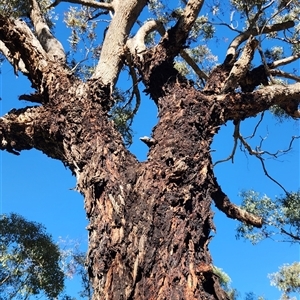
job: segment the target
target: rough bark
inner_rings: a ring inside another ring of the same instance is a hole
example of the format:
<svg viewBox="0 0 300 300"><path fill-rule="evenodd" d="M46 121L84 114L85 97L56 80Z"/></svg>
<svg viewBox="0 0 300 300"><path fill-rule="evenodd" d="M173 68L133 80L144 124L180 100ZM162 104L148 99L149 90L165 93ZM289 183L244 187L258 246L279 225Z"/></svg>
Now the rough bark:
<svg viewBox="0 0 300 300"><path fill-rule="evenodd" d="M266 110L275 104L280 106L293 117L299 118L300 82L287 87L280 85L267 85L266 74L260 79L254 79L255 71L248 69L256 46L251 38L245 49L245 69L228 59L210 74L205 88L201 91L197 90L173 68L173 58L181 52L189 31L204 1L189 1L183 16L174 27L165 33L160 43L151 49L144 49L140 38L130 40L130 49L125 49L126 35L146 1L130 0L132 16L128 14L121 20L122 1L112 1L115 13L103 47L107 47L100 60L94 76L88 82L83 82L73 76L61 62L53 60L48 51L23 22L0 17L0 38L17 68L21 60L27 74L37 91L35 95L22 95L22 99L28 99L43 105L11 111L0 119L0 148L16 154L25 149L37 148L53 158L61 160L77 177L77 188L84 196L85 209L90 222L87 228L89 232L88 269L95 293L93 299L186 299L229 299L220 287L218 276L213 272L212 261L208 248L213 226L212 202L228 216L258 227L262 225L263 220L245 212L230 202L218 183L213 171L210 147L213 138L220 126L230 120L241 120ZM119 72L125 50L132 58L132 65L139 70L147 91L158 106L160 120L153 130L147 162L139 162L126 148L108 113L112 105L111 90ZM111 39L116 27L122 23L123 30ZM231 81L235 87L229 90L225 85ZM255 87L263 82L264 88L253 91ZM242 92L233 91L240 84ZM118 52L109 53L112 48Z"/></svg>

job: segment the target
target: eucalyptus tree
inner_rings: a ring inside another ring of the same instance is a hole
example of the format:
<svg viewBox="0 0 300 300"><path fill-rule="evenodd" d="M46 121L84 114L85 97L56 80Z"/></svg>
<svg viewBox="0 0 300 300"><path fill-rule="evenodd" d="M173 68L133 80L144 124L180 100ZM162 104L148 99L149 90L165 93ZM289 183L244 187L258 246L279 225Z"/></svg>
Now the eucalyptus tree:
<svg viewBox="0 0 300 300"><path fill-rule="evenodd" d="M227 299L228 295L222 290L208 249L213 223L212 203L229 217L256 227L262 227L264 220L232 203L218 182L214 172L210 146L221 125L234 121L234 140L241 143L248 152L263 162L263 155L269 154L259 149L253 149L240 132L240 122L270 109L289 118L299 119L300 80L291 67L299 58L299 1L258 0L217 2L200 0L178 1L177 6L166 1L152 0L119 0L105 1L87 0L51 1L45 0L2 0L0 6L0 49L5 59L13 66L16 73L22 72L30 80L34 93L21 95L20 99L31 101L37 105L12 110L0 119L1 149L17 155L23 150L38 149L50 157L59 160L72 171L77 180L77 190L83 194L86 213L89 220L89 243L87 267L94 291L93 299ZM150 96L158 111L158 121L150 137L141 138L149 147L148 159L140 163L125 145L131 138L129 126L141 100L140 81L144 86L142 92ZM211 68L212 49L208 49L205 39L213 38L216 26L224 26L232 32L233 38L224 54L224 59L218 66ZM53 14L63 2L71 3L64 23L73 31L70 37L71 49L70 54L54 34ZM127 69L132 79L132 88L122 93L118 87L118 79L123 69ZM91 47L85 48L86 56L80 60L72 55L79 47L81 39L89 40ZM224 21L223 7L230 10L230 20ZM269 41L276 41L276 47L268 49ZM235 14L239 16L238 24L231 18ZM103 19L107 26L99 26ZM94 65L89 59L98 59ZM195 72L191 79L189 69ZM97 36L99 29L104 33ZM253 59L257 52L259 59Z"/></svg>
<svg viewBox="0 0 300 300"><path fill-rule="evenodd" d="M29 297L43 294L50 298L55 298L63 291L64 285L64 274L59 264L60 258L60 252L58 246L54 244L53 240L45 231L44 227L40 224L28 221L16 214L2 215L0 219L0 299L29 299Z"/></svg>

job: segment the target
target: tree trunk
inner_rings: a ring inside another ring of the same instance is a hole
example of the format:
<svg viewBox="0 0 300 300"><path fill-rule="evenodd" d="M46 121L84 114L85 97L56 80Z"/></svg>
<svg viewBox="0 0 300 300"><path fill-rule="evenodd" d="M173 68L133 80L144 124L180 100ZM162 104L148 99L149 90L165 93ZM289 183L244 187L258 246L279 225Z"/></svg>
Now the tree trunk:
<svg viewBox="0 0 300 300"><path fill-rule="evenodd" d="M125 150L122 156L124 160L120 163L120 150L117 143L112 147L106 144L107 152L103 154L96 150L86 167L86 172L83 176L89 185L81 190L85 193L86 208L91 222L88 229L90 234L89 253L89 271L95 291L94 299L226 299L212 270L211 258L207 248L210 237L210 232L213 227L210 194L214 188L210 152L210 146L215 129L215 123L211 122L210 109L207 103L200 104L195 98L195 92L187 86L176 85L172 88L172 92L161 100L165 106L160 110L161 118L153 133L154 143L150 150L147 162L139 164ZM99 174L95 180L95 171L100 164L104 178ZM99 136L99 140L103 140L103 133Z"/></svg>
<svg viewBox="0 0 300 300"><path fill-rule="evenodd" d="M146 162L141 163L124 147L121 136L108 118L106 109L110 106L110 91L99 88L97 81L83 83L63 73L49 81L48 89L49 103L44 105L43 114L39 107L32 110L39 110L43 132L49 131L50 135L46 141L47 154L62 161L69 166L77 178L77 189L84 195L86 212L90 222L89 229L88 271L94 287L94 300L101 299L226 299L226 295L220 288L217 277L213 272L211 258L207 247L210 239L210 232L213 228L211 205L211 195L215 190L215 180L212 170L210 151L210 145L221 121L205 96L195 90L185 82L170 85L168 93L159 99L160 119L153 132L153 142ZM28 132L25 126L20 132ZM16 117L22 111L16 111ZM19 149L15 146L14 151Z"/></svg>

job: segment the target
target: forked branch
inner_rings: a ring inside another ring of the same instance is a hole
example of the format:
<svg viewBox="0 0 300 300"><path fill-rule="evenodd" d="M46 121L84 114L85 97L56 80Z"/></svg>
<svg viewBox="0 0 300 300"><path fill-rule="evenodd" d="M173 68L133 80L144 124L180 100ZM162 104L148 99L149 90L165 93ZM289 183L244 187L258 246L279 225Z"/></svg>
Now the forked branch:
<svg viewBox="0 0 300 300"><path fill-rule="evenodd" d="M246 74L250 67L251 62L253 58L255 50L258 45L258 41L251 36L250 36L246 45L244 48L242 53L240 57L234 64L232 68L228 77L226 78L222 91L223 92L233 91L237 86L241 79L245 77Z"/></svg>
<svg viewBox="0 0 300 300"><path fill-rule="evenodd" d="M240 34L236 37L233 40L229 46L226 55L226 59L229 55L234 57L236 54L238 47L252 35L252 36L256 36L260 34L264 34L279 31L281 31L295 26L295 23L292 21L286 21L286 22L275 24L264 26L257 28L251 28Z"/></svg>

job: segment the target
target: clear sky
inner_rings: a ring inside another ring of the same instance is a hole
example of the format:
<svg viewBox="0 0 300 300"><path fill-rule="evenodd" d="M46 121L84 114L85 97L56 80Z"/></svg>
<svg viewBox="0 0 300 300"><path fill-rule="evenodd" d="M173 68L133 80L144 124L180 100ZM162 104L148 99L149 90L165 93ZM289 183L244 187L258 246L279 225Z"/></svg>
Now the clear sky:
<svg viewBox="0 0 300 300"><path fill-rule="evenodd" d="M84 228L87 224L83 207L83 197L73 189L76 184L75 179L62 163L49 158L36 150L22 151L20 157L4 152L0 153L1 166L0 179L0 213L7 213L14 212L22 215L29 220L43 223L55 241L60 237L81 240L83 249L87 248L87 232ZM215 265L223 269L232 278L232 287L236 288L242 295L251 291L270 300L279 299L280 293L276 288L271 287L267 274L277 271L278 267L285 263L291 263L300 259L299 246L285 243L277 243L270 240L261 242L253 247L250 242L235 239L235 229L238 225L237 221L227 219L223 213L216 210L215 221L217 232L210 246ZM272 197L283 194L282 190L273 182L266 178L258 160L237 150L234 164L227 162L216 166L215 171L219 182L232 201L238 204L241 200L237 195L243 190L252 189ZM23 107L31 103L17 101L18 95L31 92L30 85L27 80L21 76L17 79L10 65L4 64L1 69L0 79L1 115L13 108ZM270 159L266 163L270 174L288 190L297 190L299 186L299 143L295 142L294 150L277 160ZM267 138L265 144L270 150L286 148L292 135L299 135L299 123L292 121L280 123L267 113L264 121L261 125L260 135ZM147 148L138 138L145 135L150 136L152 127L156 121L156 110L152 102L144 97L140 111L133 124L133 129L135 133L134 143L131 149L141 161L146 159ZM223 159L230 154L233 144L233 128L231 124L223 126L216 138L212 147L214 160ZM242 124L242 133L246 136L251 134L258 119L253 118ZM68 283L68 292L76 294L79 289L77 281ZM224 56L223 52L229 42L225 42L221 47L215 47L216 54L220 56L220 62ZM63 42L66 47L66 33L65 29L57 28L57 35L63 37ZM66 5L59 7L60 18ZM253 146L257 146L258 140L254 141Z"/></svg>

